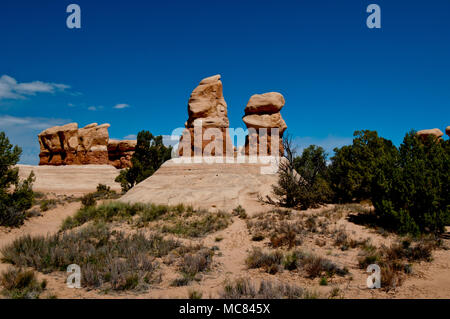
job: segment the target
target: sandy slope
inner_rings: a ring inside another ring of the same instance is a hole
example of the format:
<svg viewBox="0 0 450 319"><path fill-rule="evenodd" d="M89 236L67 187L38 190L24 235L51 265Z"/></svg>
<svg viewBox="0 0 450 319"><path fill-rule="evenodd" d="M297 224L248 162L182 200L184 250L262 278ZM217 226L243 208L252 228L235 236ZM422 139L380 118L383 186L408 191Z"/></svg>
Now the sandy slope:
<svg viewBox="0 0 450 319"><path fill-rule="evenodd" d="M83 165L61 166L42 166L18 165L20 178L26 178L32 170L37 178L33 186L33 190L41 192L50 192L58 194L77 195L94 191L99 183L110 186L112 190L121 191L120 185L114 181L120 171L112 166L108 165Z"/></svg>
<svg viewBox="0 0 450 319"><path fill-rule="evenodd" d="M154 175L137 185L120 199L124 202L151 202L161 204L175 205L181 203L208 209L221 209L229 211L240 205L245 206L249 213L260 210L261 206L257 199L258 195L264 196L270 193L272 184L276 183L277 175L273 174L262 174L261 168L269 166L264 164L251 164L247 163L237 164L210 164L204 163L178 164L171 160L165 163Z"/></svg>

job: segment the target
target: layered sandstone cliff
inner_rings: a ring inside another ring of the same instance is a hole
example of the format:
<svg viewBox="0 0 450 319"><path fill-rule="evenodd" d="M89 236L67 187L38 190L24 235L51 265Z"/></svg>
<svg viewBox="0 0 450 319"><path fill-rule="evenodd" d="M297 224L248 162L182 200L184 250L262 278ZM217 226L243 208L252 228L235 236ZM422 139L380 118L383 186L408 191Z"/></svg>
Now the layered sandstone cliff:
<svg viewBox="0 0 450 319"><path fill-rule="evenodd" d="M40 147L40 160L39 165L74 165L97 164L105 164L112 165L117 168L131 167L131 158L137 141L123 141L109 140L109 136L108 129L111 125L107 124L98 125L96 122L79 129L77 123L71 123L63 126L57 126L49 128L41 132L38 136Z"/></svg>

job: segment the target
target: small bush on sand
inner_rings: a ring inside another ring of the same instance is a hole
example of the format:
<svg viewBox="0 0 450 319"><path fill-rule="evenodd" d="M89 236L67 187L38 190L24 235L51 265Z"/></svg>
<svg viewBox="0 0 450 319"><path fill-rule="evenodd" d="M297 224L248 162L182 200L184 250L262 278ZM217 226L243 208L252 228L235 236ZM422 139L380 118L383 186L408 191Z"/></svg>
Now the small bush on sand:
<svg viewBox="0 0 450 319"><path fill-rule="evenodd" d="M326 275L326 276L331 277L334 275L345 276L349 271L345 268L341 268L332 262L327 259L311 254L305 253L299 250L295 250L285 255L283 262L285 269L292 270L298 269L300 270L304 270L307 276L311 279Z"/></svg>
<svg viewBox="0 0 450 319"><path fill-rule="evenodd" d="M43 212L47 211L56 207L57 205L57 201L54 199L45 199L40 202L40 210Z"/></svg>
<svg viewBox="0 0 450 319"><path fill-rule="evenodd" d="M234 207L232 214L235 216L237 216L242 219L246 219L247 218L247 214L244 208L240 205L238 205L235 209Z"/></svg>
<svg viewBox="0 0 450 319"><path fill-rule="evenodd" d="M84 207L92 207L96 206L97 201L93 193L89 193L85 195L81 198L81 203L83 206Z"/></svg>
<svg viewBox="0 0 450 319"><path fill-rule="evenodd" d="M202 299L203 294L201 294L203 293L196 290L189 290L188 293L188 299Z"/></svg>
<svg viewBox="0 0 450 319"><path fill-rule="evenodd" d="M283 259L283 253L279 251L272 252L266 253L268 252L264 252L259 248L254 248L249 254L246 260L246 264L249 269L256 268L263 268L267 273L274 274L281 270L280 266Z"/></svg>
<svg viewBox="0 0 450 319"><path fill-rule="evenodd" d="M37 279L34 271L28 271L11 267L4 271L1 275L0 280L0 284L3 288L2 293L5 297L15 299L38 299L40 294L46 287L47 282L45 280L40 282Z"/></svg>
<svg viewBox="0 0 450 319"><path fill-rule="evenodd" d="M406 238L398 242L391 245L390 247L382 246L378 249L373 246L367 246L360 254L358 261L360 269L365 269L371 264L377 264L381 269L382 289L387 290L394 289L402 284L405 274L411 273L411 262L420 261L426 261L428 262L432 260L432 251L439 246L441 242L432 237L428 237L413 241L411 238Z"/></svg>
<svg viewBox="0 0 450 319"><path fill-rule="evenodd" d="M195 279L199 273L206 271L210 268L212 261L214 253L211 249L202 248L196 252L192 253L186 253L183 258L178 267L179 272L181 273L182 277L175 279L172 283L173 286L183 286L189 284L189 282Z"/></svg>
<svg viewBox="0 0 450 319"><path fill-rule="evenodd" d="M252 283L251 283L249 279L240 278L232 282L226 281L223 286L223 290L220 294L220 297L224 299L294 299L305 298L307 299L316 297L315 295L302 288L285 283L274 283L270 281L263 280L260 284L258 288Z"/></svg>

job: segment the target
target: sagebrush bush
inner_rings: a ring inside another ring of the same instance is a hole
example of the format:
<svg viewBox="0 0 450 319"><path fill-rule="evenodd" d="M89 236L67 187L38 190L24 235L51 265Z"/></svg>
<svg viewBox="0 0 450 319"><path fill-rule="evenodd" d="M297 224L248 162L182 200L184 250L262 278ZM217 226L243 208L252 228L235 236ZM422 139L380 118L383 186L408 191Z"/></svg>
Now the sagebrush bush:
<svg viewBox="0 0 450 319"><path fill-rule="evenodd" d="M13 299L38 299L42 291L46 288L47 282L44 280L40 282L37 279L34 271L19 269L13 267L9 267L6 271L2 272L0 279L0 284L3 288L2 293L5 297Z"/></svg>
<svg viewBox="0 0 450 319"><path fill-rule="evenodd" d="M141 287L145 288L150 284L159 280L158 263L153 259L164 256L181 245L176 241L164 239L156 234L147 237L140 233L127 236L122 232L112 231L104 224L94 224L80 230L67 233L60 233L46 237L42 236L32 237L28 235L15 240L11 245L5 247L1 250L2 256L2 261L21 267L32 267L37 270L46 273L56 271L65 271L70 264L78 264L82 270L82 286L93 288L110 288L116 290L133 289Z"/></svg>
<svg viewBox="0 0 450 319"><path fill-rule="evenodd" d="M248 279L240 278L233 282L227 281L224 283L223 290L220 294L220 297L224 299L298 299L302 298L307 299L317 298L316 294L311 293L303 288L285 283L274 283L270 281L264 280L261 282L258 288Z"/></svg>
<svg viewBox="0 0 450 319"><path fill-rule="evenodd" d="M280 266L283 259L283 253L279 251L271 252L263 252L261 248L254 247L247 257L245 261L246 264L249 269L256 268L263 268L267 273L274 274L281 270Z"/></svg>

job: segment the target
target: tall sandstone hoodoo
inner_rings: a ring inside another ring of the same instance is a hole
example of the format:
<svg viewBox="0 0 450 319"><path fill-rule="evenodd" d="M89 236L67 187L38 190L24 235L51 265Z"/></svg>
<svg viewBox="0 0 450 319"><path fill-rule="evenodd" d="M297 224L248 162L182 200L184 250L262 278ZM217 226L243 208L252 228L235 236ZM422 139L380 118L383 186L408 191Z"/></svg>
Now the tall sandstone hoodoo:
<svg viewBox="0 0 450 319"><path fill-rule="evenodd" d="M38 135L40 146L40 160L39 165L55 165L53 166L66 165L105 164L112 165L118 168L131 167L131 158L137 141L123 141L109 140L109 136L108 129L111 125L107 124L98 125L96 122L79 129L77 123L71 123L63 126L56 126L45 130Z"/></svg>
<svg viewBox="0 0 450 319"><path fill-rule="evenodd" d="M243 120L249 130L249 134L246 138L245 149L245 155L276 155L277 150L281 157L284 152L282 140L283 134L287 127L287 126L280 113L285 103L283 95L276 92L271 92L267 93L253 95L249 100L245 109L245 113ZM278 144L278 150L272 149L272 140L277 138ZM278 129L278 132L275 132L276 135L272 136L272 128ZM264 145L263 141L266 141L265 149L263 149ZM266 129L265 131L259 129Z"/></svg>
<svg viewBox="0 0 450 319"><path fill-rule="evenodd" d="M223 87L220 74L203 79L191 94L188 104L188 113L189 117L185 125L185 129L180 139L179 148L179 156L186 156L203 155L205 150L211 155L216 156L226 155L233 156L234 152L228 129L229 127L229 122L227 114L227 106L223 94ZM209 130L212 136L205 136L205 131L213 127L217 130ZM188 155L186 150L191 150Z"/></svg>

